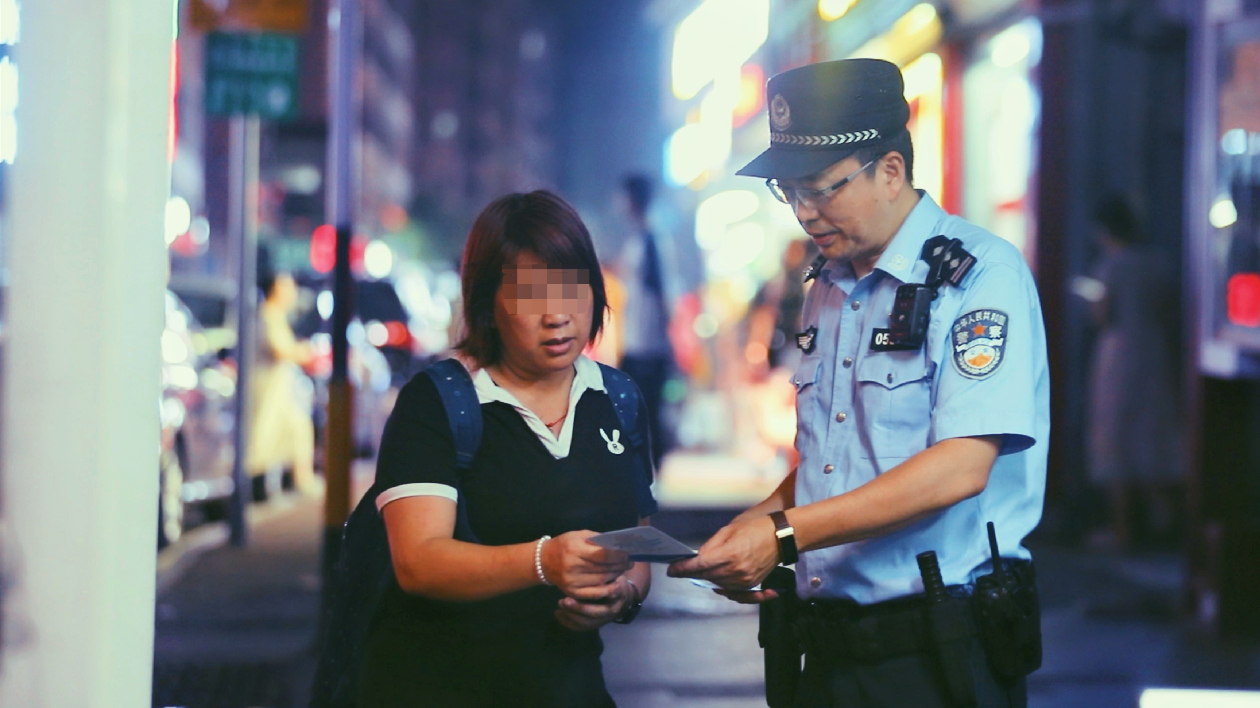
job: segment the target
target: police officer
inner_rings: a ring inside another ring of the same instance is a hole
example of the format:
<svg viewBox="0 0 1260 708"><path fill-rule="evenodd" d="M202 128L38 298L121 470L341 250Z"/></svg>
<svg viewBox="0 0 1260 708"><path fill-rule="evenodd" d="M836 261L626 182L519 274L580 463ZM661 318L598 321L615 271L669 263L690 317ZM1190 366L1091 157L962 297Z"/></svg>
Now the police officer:
<svg viewBox="0 0 1260 708"><path fill-rule="evenodd" d="M1049 418L1046 343L1038 296L1030 271L1017 248L987 231L943 211L928 194L912 186L913 154L901 73L895 65L880 60L856 59L810 65L778 74L767 83L771 146L738 174L765 178L772 194L789 206L822 253L805 277L812 279L797 343L804 355L793 379L797 393L799 467L766 499L742 514L703 545L697 557L672 565L671 575L707 578L730 590L718 591L740 602L757 603L776 598L774 590L740 591L758 585L778 564L796 563L796 594L805 602L801 620L806 664L796 694L796 706L1022 706L1027 702L1023 677L995 677L971 615L959 622L950 656L975 696L958 696L924 616L924 576L915 556L933 550L950 597L964 598L992 568L985 524L992 521L1007 569L1027 567L1031 556L1021 543L1040 520L1044 494Z"/></svg>

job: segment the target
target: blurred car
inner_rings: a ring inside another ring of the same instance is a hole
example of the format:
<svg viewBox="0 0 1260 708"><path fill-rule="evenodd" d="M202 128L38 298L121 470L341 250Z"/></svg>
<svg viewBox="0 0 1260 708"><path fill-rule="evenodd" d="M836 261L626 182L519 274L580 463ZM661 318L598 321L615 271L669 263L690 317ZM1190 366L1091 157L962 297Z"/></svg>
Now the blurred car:
<svg viewBox="0 0 1260 708"><path fill-rule="evenodd" d="M414 343L409 324L411 317L402 302L393 284L385 280L359 280L356 284L355 313L359 321L363 323L363 335L367 342L382 353L389 364L395 384L400 386L421 369L422 362L416 360Z"/></svg>
<svg viewBox="0 0 1260 708"><path fill-rule="evenodd" d="M161 339L162 368L160 472L159 503L159 548L178 540L190 519L190 510L209 518L220 518L225 511L224 502L234 491L233 473L236 379L236 366L225 356L224 333L207 331L176 294L168 290L165 299L165 326Z"/></svg>
<svg viewBox="0 0 1260 708"><path fill-rule="evenodd" d="M388 416L392 409L398 388L393 385L393 373L383 353L367 343L362 334L362 326L356 319L351 325L348 373L355 392L352 414L352 431L355 456L367 458L374 455ZM310 371L315 383L315 401L314 412L318 442L322 444L325 438L328 403L328 385L332 368L331 336L325 332L317 332L309 339L317 357Z"/></svg>

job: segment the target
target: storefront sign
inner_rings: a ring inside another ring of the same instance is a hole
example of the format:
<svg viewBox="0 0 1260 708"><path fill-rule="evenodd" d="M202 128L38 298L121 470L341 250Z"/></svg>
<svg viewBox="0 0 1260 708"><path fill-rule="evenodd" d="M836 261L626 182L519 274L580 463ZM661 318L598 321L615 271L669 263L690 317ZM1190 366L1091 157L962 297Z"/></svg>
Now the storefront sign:
<svg viewBox="0 0 1260 708"><path fill-rule="evenodd" d="M297 38L289 35L212 33L207 36L205 56L206 75L205 94L205 109L208 114L223 116L253 114L265 119L287 119L293 117L296 108L299 61Z"/></svg>
<svg viewBox="0 0 1260 708"><path fill-rule="evenodd" d="M190 9L192 26L199 31L257 31L302 33L308 28L308 9L306 0L192 0Z"/></svg>

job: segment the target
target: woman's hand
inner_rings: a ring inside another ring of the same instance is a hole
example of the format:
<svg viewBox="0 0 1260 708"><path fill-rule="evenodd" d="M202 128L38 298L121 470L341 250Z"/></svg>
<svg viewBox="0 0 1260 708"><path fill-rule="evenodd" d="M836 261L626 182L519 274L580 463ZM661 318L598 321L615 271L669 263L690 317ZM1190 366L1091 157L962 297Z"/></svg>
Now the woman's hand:
<svg viewBox="0 0 1260 708"><path fill-rule="evenodd" d="M623 574L613 582L602 586L580 589L578 597L566 597L561 600L555 614L557 621L564 627L573 631L588 631L597 629L617 618L627 606L636 601L641 601L638 590Z"/></svg>
<svg viewBox="0 0 1260 708"><path fill-rule="evenodd" d="M542 568L547 581L556 586L566 595L584 599L606 597L607 593L590 590L611 584L634 565L624 553L603 548L587 541L595 532L584 530L566 533L544 542L541 553Z"/></svg>

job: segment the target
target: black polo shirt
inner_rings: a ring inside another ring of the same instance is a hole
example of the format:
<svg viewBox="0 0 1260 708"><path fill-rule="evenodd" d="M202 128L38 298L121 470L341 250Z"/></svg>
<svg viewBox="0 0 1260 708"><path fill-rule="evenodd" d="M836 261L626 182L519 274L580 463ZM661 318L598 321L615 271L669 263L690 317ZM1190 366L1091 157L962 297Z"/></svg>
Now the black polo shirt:
<svg viewBox="0 0 1260 708"><path fill-rule="evenodd" d="M526 420L521 411L502 399L482 403L483 440L468 470L456 470L453 438L439 394L427 375L414 377L401 391L382 438L377 469L377 480L386 491L417 484L435 490L455 488L464 499L470 527L480 543L493 546L524 543L577 530L607 531L634 526L657 510L650 490L651 474L636 458L602 383L582 390L566 424L571 426L568 455L557 458ZM565 703L555 690L585 695L583 706L598 704L604 694L599 662L602 647L597 632L577 633L561 628L553 616L562 595L556 588L539 586L483 601L459 603L437 601L406 594L395 583L387 594L370 637L362 688L369 692L397 681L419 682L445 688L506 682L513 687L513 703L523 705L526 696L536 696L539 706ZM636 423L642 440L648 441L647 415L641 403ZM579 371L589 381L594 362L581 361ZM575 682L588 688L558 690ZM623 446L609 444L619 438Z"/></svg>

